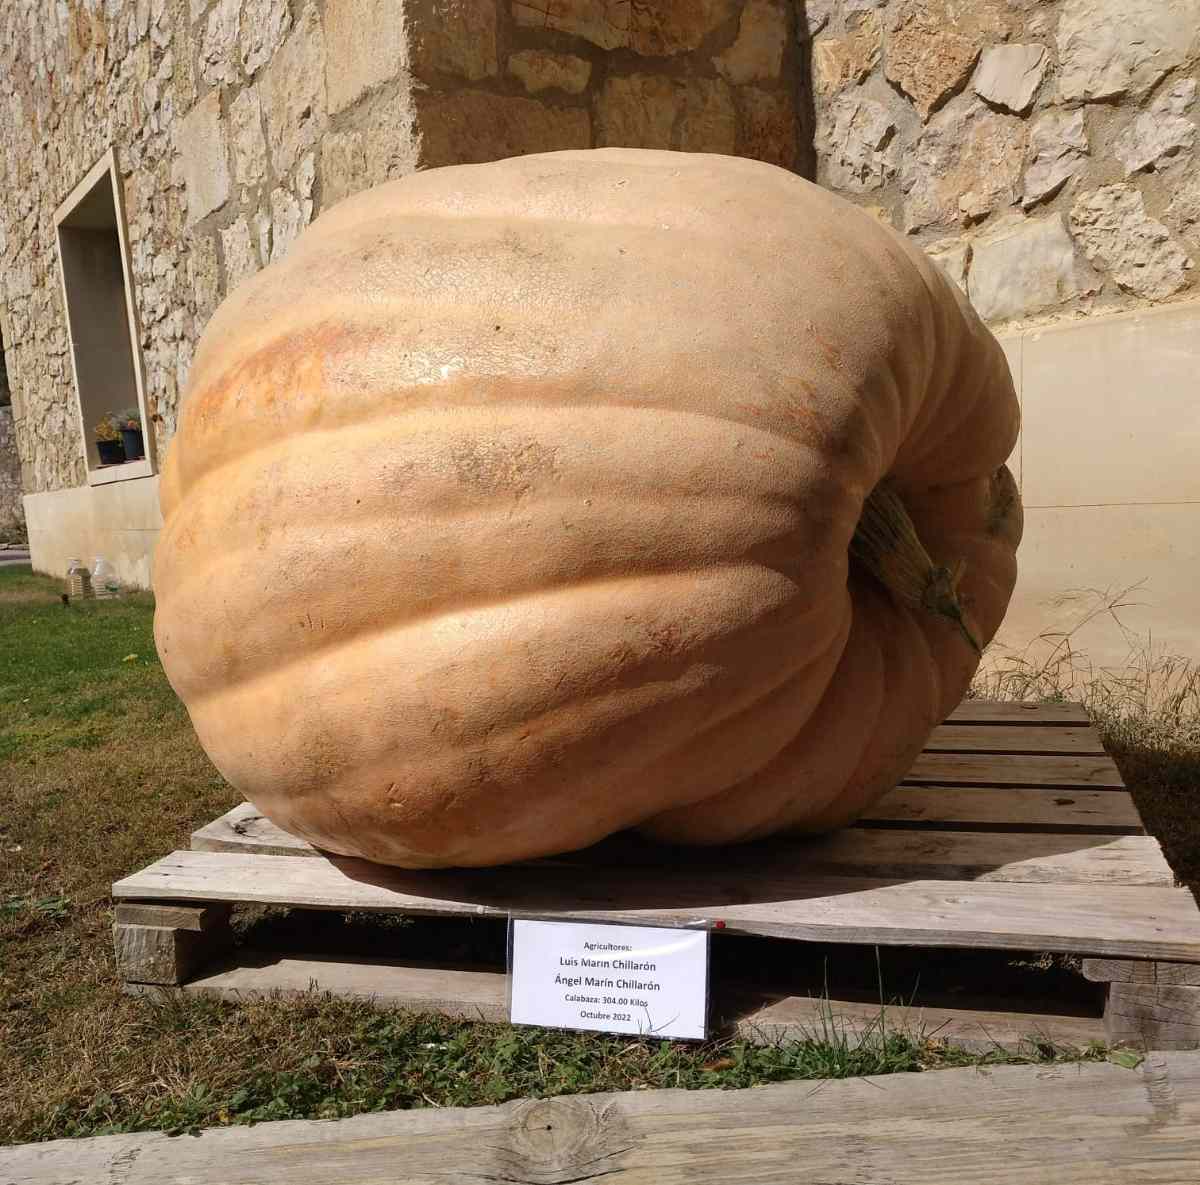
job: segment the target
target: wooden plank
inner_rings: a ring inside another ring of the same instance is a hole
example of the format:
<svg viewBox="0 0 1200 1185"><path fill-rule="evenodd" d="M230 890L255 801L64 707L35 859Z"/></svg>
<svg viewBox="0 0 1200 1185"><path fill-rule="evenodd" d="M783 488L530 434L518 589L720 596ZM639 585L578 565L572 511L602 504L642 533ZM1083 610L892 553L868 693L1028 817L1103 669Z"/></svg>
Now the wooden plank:
<svg viewBox="0 0 1200 1185"><path fill-rule="evenodd" d="M209 932L227 926L229 921L229 907L225 905L196 906L123 904L116 907L114 920L117 924L162 927L201 932Z"/></svg>
<svg viewBox="0 0 1200 1185"><path fill-rule="evenodd" d="M821 941L1033 950L1200 962L1200 912L1187 890L1140 886L1059 885L1050 894L1043 885L929 880L899 881L816 875L797 865L790 848L748 851L746 863L733 869L718 865L706 871L595 866L588 869L539 865L481 870L408 871L341 857L306 859L218 852L176 852L112 887L116 899L226 901L453 916L504 916L516 913L676 926L721 924L732 932Z"/></svg>
<svg viewBox="0 0 1200 1185"><path fill-rule="evenodd" d="M947 717L947 723L958 724L995 724L1052 726L1089 724L1091 720L1082 704L1074 703L1052 704L1039 704L967 699Z"/></svg>
<svg viewBox="0 0 1200 1185"><path fill-rule="evenodd" d="M133 994L157 997L166 992L234 1000L257 996L303 996L315 991L375 1005L491 1022L508 1020L507 977L500 972L421 967L399 961L327 956L282 956L276 953L239 950L233 959L174 989L129 983L125 989ZM713 1021L760 1045L802 1039L829 1026L852 1043L877 1030L882 1018L889 1031L905 1032L915 1039L937 1039L973 1049L1018 1048L1034 1038L1059 1046L1082 1047L1105 1036L1101 1017L1066 1016L976 1008L888 1005L881 1014L880 1004L791 996L763 1004L745 990L714 984Z"/></svg>
<svg viewBox="0 0 1200 1185"><path fill-rule="evenodd" d="M938 784L1046 787L1081 787L1125 789L1116 764L1108 756L1069 756L1006 754L986 755L947 753L921 753L905 780L905 784L933 783Z"/></svg>
<svg viewBox="0 0 1200 1185"><path fill-rule="evenodd" d="M178 984L186 979L232 941L232 934L227 926L206 932L155 926L113 924L113 932L116 968L119 976L125 981L156 984Z"/></svg>
<svg viewBox="0 0 1200 1185"><path fill-rule="evenodd" d="M977 1051L1000 1048L1018 1050L1038 1041L1058 1048L1080 1048L1106 1040L1101 1017L1070 1016L979 1008L889 1005L881 1011L880 1004L790 996L745 1013L736 1023L736 1033L760 1045L830 1035L854 1045L866 1035L878 1035L882 1023L888 1032L904 1033L915 1040L935 1040Z"/></svg>
<svg viewBox="0 0 1200 1185"><path fill-rule="evenodd" d="M249 803L242 803L220 817L193 832L190 841L191 850L206 851L235 851L273 855L287 855L310 856L318 855L317 851L307 842L284 831L264 816Z"/></svg>
<svg viewBox="0 0 1200 1185"><path fill-rule="evenodd" d="M1188 964L1148 961L1085 959L1082 964L1083 976L1092 982L1200 986L1200 964Z"/></svg>
<svg viewBox="0 0 1200 1185"><path fill-rule="evenodd" d="M957 752L1086 755L1103 756L1106 752L1097 732L1092 726L1018 726L1006 724L990 724L984 725L955 723L937 726L925 747L925 752Z"/></svg>
<svg viewBox="0 0 1200 1185"><path fill-rule="evenodd" d="M828 870L848 875L887 878L911 876L933 879L1025 883L1078 883L1173 886L1176 881L1156 839L1144 836L1129 836L951 831L874 830L855 828L796 845L796 857L813 870Z"/></svg>
<svg viewBox="0 0 1200 1185"><path fill-rule="evenodd" d="M996 1066L983 1074L972 1068L821 1082L782 1083L751 1090L639 1091L514 1101L497 1107L432 1108L364 1115L338 1121L290 1121L214 1129L186 1139L143 1133L44 1142L0 1150L0 1178L10 1185L77 1185L82 1182L119 1182L123 1185L478 1185L482 1181L557 1183L619 1179L623 1185L794 1185L798 1182L853 1182L880 1185L1193 1185L1200 1157L1200 1054L1154 1053L1135 1070L1104 1063L1056 1066Z"/></svg>
<svg viewBox="0 0 1200 1185"><path fill-rule="evenodd" d="M863 816L859 824L887 823L950 826L966 829L1083 832L1102 834L1140 834L1145 830L1135 805L1129 793L1077 788L1063 790L981 787L956 787L937 785L920 787L900 786L892 790Z"/></svg>
<svg viewBox="0 0 1200 1185"><path fill-rule="evenodd" d="M1156 984L1112 983L1110 987L1104 1013L1105 1029L1110 1043L1134 1045L1139 1048L1189 1050L1200 1047L1200 987Z"/></svg>
<svg viewBox="0 0 1200 1185"><path fill-rule="evenodd" d="M1055 834L1020 836L947 832L895 833L855 829L811 840L789 841L795 859L813 869L833 869L852 875L887 877L917 876L953 879L1083 882L1173 885L1173 876L1155 840L1139 838L1124 840L1105 834L1068 838ZM246 803L192 834L192 850L311 856L319 855L310 845L280 830ZM664 849L651 845L627 844L619 853L613 843L586 852L569 854L536 863L592 865L610 858L613 862L662 865ZM710 866L714 858L710 850L671 854L677 864ZM1095 799L1118 799L1117 794L1093 793ZM770 847L777 850L786 841L778 841ZM996 796L1017 792L993 791Z"/></svg>
<svg viewBox="0 0 1200 1185"><path fill-rule="evenodd" d="M262 995L301 996L314 991L370 1002L380 1007L400 1008L473 1020L501 1022L508 1018L507 975L495 971L430 968L394 960L339 956L281 955L275 952L242 951L171 992L233 1000ZM126 987L132 994L157 996L166 989L130 984Z"/></svg>

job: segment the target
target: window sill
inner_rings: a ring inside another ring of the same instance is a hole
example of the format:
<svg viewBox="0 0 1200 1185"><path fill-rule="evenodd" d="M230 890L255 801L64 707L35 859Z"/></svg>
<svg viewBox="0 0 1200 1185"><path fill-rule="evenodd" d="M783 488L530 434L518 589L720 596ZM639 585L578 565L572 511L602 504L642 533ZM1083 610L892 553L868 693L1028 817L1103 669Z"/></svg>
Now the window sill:
<svg viewBox="0 0 1200 1185"><path fill-rule="evenodd" d="M153 475L153 468L148 457L134 461L91 469L88 472L88 484L93 486L128 480L148 477Z"/></svg>

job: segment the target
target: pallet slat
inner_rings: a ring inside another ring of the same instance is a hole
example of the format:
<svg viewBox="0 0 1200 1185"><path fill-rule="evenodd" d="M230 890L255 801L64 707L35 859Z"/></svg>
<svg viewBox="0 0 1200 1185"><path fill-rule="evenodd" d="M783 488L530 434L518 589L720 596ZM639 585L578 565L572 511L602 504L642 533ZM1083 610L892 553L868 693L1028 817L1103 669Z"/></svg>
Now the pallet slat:
<svg viewBox="0 0 1200 1185"><path fill-rule="evenodd" d="M789 852L797 866L871 877L919 876L925 878L1041 882L1173 885L1173 875L1156 841L1145 837L1048 833L1022 834L920 830L890 831L856 828L809 840L779 841L753 849L724 851L716 858L710 850L672 850L668 858L657 845L612 841L587 851L536 861L533 865L593 865L606 862L655 867L665 864L709 867L714 860L756 861L760 852L770 851L776 859ZM245 803L192 835L193 851L238 851L248 854L320 856L310 845L276 827ZM1096 794L1100 798L1118 798L1110 794ZM1015 792L994 791L997 796Z"/></svg>
<svg viewBox="0 0 1200 1185"><path fill-rule="evenodd" d="M1145 830L1131 796L1113 791L1075 788L1068 791L1047 789L933 786L901 786L892 790L862 817L861 824L883 822L921 826L932 824L954 826L964 829L989 829L1140 834Z"/></svg>
<svg viewBox="0 0 1200 1185"><path fill-rule="evenodd" d="M885 878L911 876L952 880L1056 884L1108 884L1174 886L1174 876L1156 840L1148 837L941 831L855 829L842 831L796 848L798 860L806 860L809 868Z"/></svg>
<svg viewBox="0 0 1200 1185"><path fill-rule="evenodd" d="M1005 754L943 753L923 752L918 757L903 784L937 783L942 784L1042 787L1085 787L1121 790L1125 788L1117 766L1108 756L1072 756Z"/></svg>
<svg viewBox="0 0 1200 1185"><path fill-rule="evenodd" d="M341 1120L288 1121L210 1130L187 1140L152 1132L47 1142L0 1150L0 1177L14 1185L120 1182L124 1185L375 1185L385 1181L462 1183L488 1181L579 1182L609 1177L630 1185L723 1185L730 1182L789 1185L799 1182L884 1182L893 1185L1096 1185L1099 1181L1160 1185L1192 1183L1200 1156L1200 1053L1154 1053L1135 1071L1104 1063L1058 1066L996 1066L982 1074L973 1068L834 1081L781 1083L750 1090L638 1091L515 1101L497 1107L435 1108L372 1114Z"/></svg>
<svg viewBox="0 0 1200 1185"><path fill-rule="evenodd" d="M240 951L236 958L174 989L137 984L126 985L130 994L158 997L165 991L230 1000L273 995L297 996L326 991L340 998L366 1000L381 1008L398 1008L498 1023L508 1019L507 978L502 972L420 967L389 960ZM883 1016L888 1027L977 1049L1016 1048L1031 1038L1080 1047L1105 1037L1102 1017L1064 1016L989 1008L888 1005ZM789 995L763 1003L761 995L733 985L715 989L713 1021L760 1045L801 1038L828 1024L853 1038L878 1026L881 1015L880 1004Z"/></svg>
<svg viewBox="0 0 1200 1185"><path fill-rule="evenodd" d="M701 877L685 870L596 867L587 869L532 866L477 871L410 872L347 858L299 860L292 857L180 851L113 885L113 897L124 900L226 901L453 916L507 916L510 912L673 926L722 923L729 931L787 938L854 943L1035 950L1200 963L1200 912L1187 890L1137 886L1058 885L1050 895L1042 885L924 880L896 882L810 874L766 856L729 874L717 866Z"/></svg>
<svg viewBox="0 0 1200 1185"><path fill-rule="evenodd" d="M1079 703L1044 704L1014 703L1010 702L969 699L960 704L947 718L947 724L997 724L1023 726L1032 724L1048 726L1065 725L1085 725L1090 723L1086 709Z"/></svg>
<svg viewBox="0 0 1200 1185"><path fill-rule="evenodd" d="M927 1037L978 1051L1019 1048L1031 1041L1043 1041L1053 1046L1082 1048L1105 1039L1104 1023L1101 1017L1071 1016L968 1007L908 1006L890 1003L882 1015L888 1031L906 1032L916 1039ZM880 1004L790 996L742 1014L735 1027L738 1035L762 1045L804 1038L831 1030L855 1038L880 1026Z"/></svg>
<svg viewBox="0 0 1200 1185"><path fill-rule="evenodd" d="M1103 756L1107 753L1098 734L1092 726L1018 726L1002 724L980 724L948 723L936 727L925 747L926 752L1012 753Z"/></svg>

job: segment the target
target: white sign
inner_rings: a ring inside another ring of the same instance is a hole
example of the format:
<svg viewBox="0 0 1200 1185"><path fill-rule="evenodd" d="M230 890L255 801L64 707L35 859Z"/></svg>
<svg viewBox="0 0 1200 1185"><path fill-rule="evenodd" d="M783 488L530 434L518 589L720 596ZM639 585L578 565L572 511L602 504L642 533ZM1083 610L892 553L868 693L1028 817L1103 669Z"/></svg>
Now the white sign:
<svg viewBox="0 0 1200 1185"><path fill-rule="evenodd" d="M512 925L510 1021L514 1024L701 1040L706 1036L708 931L604 924L514 920Z"/></svg>

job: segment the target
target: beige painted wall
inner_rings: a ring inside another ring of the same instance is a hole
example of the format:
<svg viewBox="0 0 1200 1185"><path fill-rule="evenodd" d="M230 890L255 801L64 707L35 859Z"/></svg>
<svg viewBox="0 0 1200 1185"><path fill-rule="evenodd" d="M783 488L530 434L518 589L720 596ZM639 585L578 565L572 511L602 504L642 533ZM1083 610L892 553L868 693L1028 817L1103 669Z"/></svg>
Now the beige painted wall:
<svg viewBox="0 0 1200 1185"><path fill-rule="evenodd" d="M1027 512L1017 592L998 641L1005 647L1022 649L1042 632L1071 629L1103 601L1136 584L1119 616L1128 634L1107 613L1076 630L1071 645L1098 667L1124 667L1133 648L1152 641L1156 651L1200 658L1200 301L1155 310L1091 318L1006 336L1003 340L1022 401L1023 429L1014 464Z"/></svg>
<svg viewBox="0 0 1200 1185"><path fill-rule="evenodd" d="M159 478L155 476L95 486L86 486L26 495L24 499L32 564L36 570L55 575L65 575L70 558L79 558L91 568L98 554L113 563L123 584L147 589L151 584L153 551L162 522L158 504Z"/></svg>

